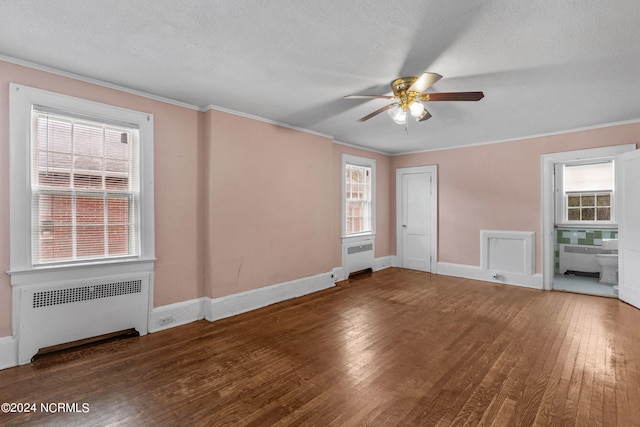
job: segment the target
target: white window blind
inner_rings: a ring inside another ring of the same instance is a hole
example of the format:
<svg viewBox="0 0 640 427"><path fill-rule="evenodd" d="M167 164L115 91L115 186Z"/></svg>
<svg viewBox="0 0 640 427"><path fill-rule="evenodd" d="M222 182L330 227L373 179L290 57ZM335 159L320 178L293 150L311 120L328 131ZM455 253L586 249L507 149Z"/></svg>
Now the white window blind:
<svg viewBox="0 0 640 427"><path fill-rule="evenodd" d="M139 129L134 125L100 120L34 106L32 110L31 156L32 222L32 264L62 263L86 260L133 256L139 255L140 205Z"/></svg>
<svg viewBox="0 0 640 427"><path fill-rule="evenodd" d="M611 160L606 162L600 163L573 165L565 165L564 170L564 192L612 191L614 187L614 164Z"/></svg>
<svg viewBox="0 0 640 427"><path fill-rule="evenodd" d="M614 161L606 161L602 162L577 164L564 164L563 171L564 221L568 223L587 222L612 222L614 218L614 184L615 180Z"/></svg>
<svg viewBox="0 0 640 427"><path fill-rule="evenodd" d="M345 217L346 235L372 232L372 168L364 166L346 164L345 171L345 197L346 207Z"/></svg>

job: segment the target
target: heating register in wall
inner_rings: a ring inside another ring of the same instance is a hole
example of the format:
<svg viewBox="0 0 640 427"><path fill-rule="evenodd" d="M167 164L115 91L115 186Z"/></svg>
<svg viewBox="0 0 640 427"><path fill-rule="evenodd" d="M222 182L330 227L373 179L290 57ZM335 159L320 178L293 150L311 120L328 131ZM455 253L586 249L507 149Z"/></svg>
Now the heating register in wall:
<svg viewBox="0 0 640 427"><path fill-rule="evenodd" d="M18 363L22 365L30 362L34 356L40 349L134 328L141 336L147 333L150 275L146 274L134 275L28 286L21 286L18 292L14 293L18 307Z"/></svg>

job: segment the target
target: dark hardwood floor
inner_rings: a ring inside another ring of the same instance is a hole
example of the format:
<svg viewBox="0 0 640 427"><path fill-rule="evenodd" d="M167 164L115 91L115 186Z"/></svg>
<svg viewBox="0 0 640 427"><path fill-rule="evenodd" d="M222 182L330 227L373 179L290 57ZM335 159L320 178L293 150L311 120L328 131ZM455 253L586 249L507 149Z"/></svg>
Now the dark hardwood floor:
<svg viewBox="0 0 640 427"><path fill-rule="evenodd" d="M36 403L37 413L0 414L0 425L218 426L359 425L391 426L400 425L519 425L640 426L640 311L615 299L519 288L398 269L389 269L339 284L334 288L212 323L201 321L145 336L102 343L46 356L29 365L0 371L0 402ZM40 404L77 403L77 412L43 413Z"/></svg>

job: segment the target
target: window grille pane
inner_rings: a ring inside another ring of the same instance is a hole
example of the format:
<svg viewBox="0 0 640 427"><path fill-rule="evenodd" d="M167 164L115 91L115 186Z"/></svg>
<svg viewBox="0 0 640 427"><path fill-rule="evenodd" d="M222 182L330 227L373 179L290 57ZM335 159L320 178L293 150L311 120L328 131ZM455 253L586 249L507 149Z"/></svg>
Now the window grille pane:
<svg viewBox="0 0 640 427"><path fill-rule="evenodd" d="M580 219L580 209L578 208L569 208L567 214L568 212L568 220L571 221L579 221Z"/></svg>
<svg viewBox="0 0 640 427"><path fill-rule="evenodd" d="M41 186L69 187L70 185L70 175L67 173L62 173L50 172L48 173L44 172L40 172L38 176L38 184Z"/></svg>
<svg viewBox="0 0 640 427"><path fill-rule="evenodd" d="M585 207L586 206L595 206L595 195L591 194L586 194L588 195L582 195L581 198L581 206Z"/></svg>
<svg viewBox="0 0 640 427"><path fill-rule="evenodd" d="M581 220L584 221L591 221L595 220L595 209L593 208L582 208L581 211Z"/></svg>
<svg viewBox="0 0 640 427"><path fill-rule="evenodd" d="M599 221L610 221L611 219L611 209L609 208L597 208L596 213L598 222Z"/></svg>
<svg viewBox="0 0 640 427"><path fill-rule="evenodd" d="M611 204L611 196L608 194L598 194L597 197L597 206L610 206Z"/></svg>

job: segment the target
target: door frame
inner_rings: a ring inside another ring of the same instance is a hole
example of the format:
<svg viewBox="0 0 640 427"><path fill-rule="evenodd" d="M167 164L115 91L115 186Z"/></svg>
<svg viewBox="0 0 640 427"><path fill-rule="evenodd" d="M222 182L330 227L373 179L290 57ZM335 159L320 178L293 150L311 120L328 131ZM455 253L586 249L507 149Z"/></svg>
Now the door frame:
<svg viewBox="0 0 640 427"><path fill-rule="evenodd" d="M633 219L638 216L637 203L629 204L629 197L634 181L630 181L626 171L633 167L626 162L637 162L640 158L640 149L620 155L616 158L617 163L616 178L616 190L628 197L620 197L618 213L619 237L619 266L618 287L620 300L640 309L640 289L638 278L639 269L637 260L640 259L640 252L637 245L640 240L640 230ZM634 193L631 197L636 198Z"/></svg>
<svg viewBox="0 0 640 427"><path fill-rule="evenodd" d="M430 190L430 214L431 220L429 225L430 231L430 243L431 259L429 265L431 274L437 274L437 263L438 257L437 250L438 246L437 231L438 220L437 216L438 208L438 204L437 165L432 165L428 166L424 166L401 168L396 168L396 261L395 265L399 267L403 267L402 228L402 197L403 193L402 178L403 174L430 173L431 179L429 186Z"/></svg>
<svg viewBox="0 0 640 427"><path fill-rule="evenodd" d="M541 253L543 277L543 290L552 290L555 266L555 261L554 257L555 249L554 245L555 241L555 190L554 167L555 163L561 162L596 158L613 157L626 152L635 150L635 144L620 145L601 147L597 148L555 153L545 154L541 156L541 194L542 220Z"/></svg>

